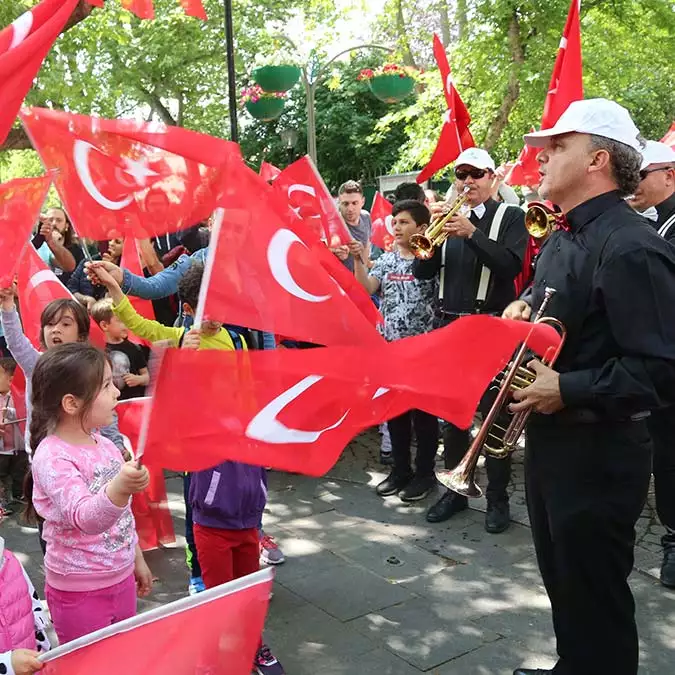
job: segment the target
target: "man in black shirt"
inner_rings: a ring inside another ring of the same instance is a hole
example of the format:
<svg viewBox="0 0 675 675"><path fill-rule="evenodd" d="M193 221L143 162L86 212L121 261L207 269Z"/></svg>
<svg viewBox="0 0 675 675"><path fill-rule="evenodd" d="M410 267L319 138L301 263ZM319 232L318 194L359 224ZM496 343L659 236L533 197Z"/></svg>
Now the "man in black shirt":
<svg viewBox="0 0 675 675"><path fill-rule="evenodd" d="M636 675L638 668L638 642L633 599L627 580L632 569L636 522L646 499L651 471L651 443L647 426L648 412L673 403L675 395L675 251L623 200L638 186L642 140L626 109L605 98L573 102L552 129L526 135L526 143L542 148L538 155L542 180L539 194L560 206L568 226L553 233L542 248L536 267L530 305L522 300L512 303L503 314L508 318L528 320L541 303L546 286L557 290L547 313L560 319L567 328L567 339L554 370L532 361L536 382L515 394L511 410L532 410L527 429L525 475L528 507L539 567L551 604L559 659L553 670L516 669L515 675L554 673L558 675Z"/></svg>
<svg viewBox="0 0 675 675"><path fill-rule="evenodd" d="M521 270L527 235L524 225L524 213L519 207L498 204L491 196L494 180L495 163L486 151L478 148L471 148L462 152L455 162L456 189L459 195L468 187L467 213L460 213L451 218L445 229L450 236L428 261L416 260L413 264L413 274L420 279L431 279L439 275L439 292L436 327L444 326L461 316L479 313L500 314L515 297L514 280ZM487 457L486 462L488 485L486 493L488 504L485 524L487 532L496 533L504 531L510 522L507 488L510 477L510 460ZM468 448L470 440L469 432L448 423L443 430L445 468L451 469L457 466ZM440 522L469 507L467 498L448 491L428 510L427 517L428 522ZM483 400L482 408L490 403L490 395Z"/></svg>

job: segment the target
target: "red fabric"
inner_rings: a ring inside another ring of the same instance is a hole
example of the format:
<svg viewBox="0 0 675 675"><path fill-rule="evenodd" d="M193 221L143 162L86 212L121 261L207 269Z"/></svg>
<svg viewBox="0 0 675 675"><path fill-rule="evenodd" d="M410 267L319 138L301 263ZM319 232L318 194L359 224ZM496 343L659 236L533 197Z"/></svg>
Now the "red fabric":
<svg viewBox="0 0 675 675"><path fill-rule="evenodd" d="M669 130L666 134L661 140L661 142L666 144L675 149L675 123L674 121Z"/></svg>
<svg viewBox="0 0 675 675"><path fill-rule="evenodd" d="M130 273L143 277L143 273L136 240L129 236L124 239L123 250L120 262L120 267L129 270ZM150 300L143 299L129 294L130 303L139 314L144 317L151 320L155 320L155 315L152 303ZM150 347L151 343L141 338L130 332L128 337L132 342Z"/></svg>
<svg viewBox="0 0 675 675"><path fill-rule="evenodd" d="M194 522L193 527L195 543L203 580L207 589L247 575L260 570L260 545L259 532L257 528L238 530L223 529L206 527Z"/></svg>
<svg viewBox="0 0 675 675"><path fill-rule="evenodd" d="M291 208L319 238L325 240L330 248L348 244L353 239L338 209L334 200L309 156L304 156L284 169L274 180L273 187L281 195Z"/></svg>
<svg viewBox="0 0 675 675"><path fill-rule="evenodd" d="M124 8L132 12L142 19L153 19L155 15L154 13L153 0L121 0L121 3ZM206 20L208 18L201 0L178 0L187 15ZM87 0L88 3L97 7L104 7L104 0Z"/></svg>
<svg viewBox="0 0 675 675"><path fill-rule="evenodd" d="M17 419L25 420L27 416L26 403L26 385L25 376L21 368L16 368L14 375L13 375L10 389L16 413ZM22 435L25 435L26 429L26 422L18 422Z"/></svg>
<svg viewBox="0 0 675 675"><path fill-rule="evenodd" d="M540 149L526 144L521 151L516 161L508 172L505 177L505 183L509 185L516 185L534 187L538 186L540 182L539 167L536 157ZM530 131L535 131L533 126Z"/></svg>
<svg viewBox="0 0 675 675"><path fill-rule="evenodd" d="M417 182L421 184L443 168L455 160L463 150L476 145L469 129L471 118L467 109L454 85L446 52L440 39L434 33L433 44L433 51L442 79L447 108L443 118L443 123L438 143L430 160L417 177Z"/></svg>
<svg viewBox="0 0 675 675"><path fill-rule="evenodd" d="M43 0L42 2L23 14L11 24L0 31L0 101L0 144L5 141L20 108L52 45L61 32L68 19L77 5L79 0Z"/></svg>
<svg viewBox="0 0 675 675"><path fill-rule="evenodd" d="M39 218L40 211L45 200L52 180L52 175L46 175L42 177L15 179L0 185L0 252L0 287L6 287L11 286L22 251L29 241L32 228Z"/></svg>
<svg viewBox="0 0 675 675"><path fill-rule="evenodd" d="M144 492L132 495L132 509L136 523L136 528L141 549L145 551L174 544L176 540L172 519L168 504L164 473L160 466L150 466L146 463L150 476L150 483ZM116 407L119 429L124 438L129 450L134 454L138 444L138 437L145 405L147 398L121 400Z"/></svg>
<svg viewBox="0 0 675 675"><path fill-rule="evenodd" d="M74 298L71 294L42 260L32 245L27 245L24 250L17 268L19 304L23 329L26 336L37 349L43 349L40 340L40 317L47 304L54 300L64 298ZM90 342L100 347L105 347L105 338L97 324L91 319L90 324Z"/></svg>
<svg viewBox="0 0 675 675"><path fill-rule="evenodd" d="M523 260L522 270L516 278L514 283L516 295L520 295L530 284L533 274L532 264L535 257L538 253L540 248L540 242L531 236L529 236Z"/></svg>
<svg viewBox="0 0 675 675"><path fill-rule="evenodd" d="M270 163L263 161L261 165L259 174L263 180L268 181L272 181L278 177L282 170Z"/></svg>
<svg viewBox="0 0 675 675"><path fill-rule="evenodd" d="M259 644L272 585L271 574L261 572L248 580L238 580L211 592L180 600L142 614L108 629L113 635L94 633L84 638L82 646L73 649L71 644L48 653L41 675L68 675L90 673L101 675L187 674L202 675L249 675L256 651Z"/></svg>
<svg viewBox="0 0 675 675"><path fill-rule="evenodd" d="M179 0L180 3L184 10L186 15L201 19L202 20L207 20L208 18L205 10L201 0Z"/></svg>
<svg viewBox="0 0 675 675"><path fill-rule="evenodd" d="M21 118L33 144L47 168L59 170L55 185L79 235L97 240L105 240L118 236L131 236L141 239L164 234L189 227L208 218L216 206L218 199L218 187L222 179L222 165L232 157L241 162L241 154L236 144L177 127L137 122L133 120L108 120L38 108L31 108L21 112Z"/></svg>
<svg viewBox="0 0 675 675"><path fill-rule="evenodd" d="M581 39L579 11L580 0L572 0L553 70L544 106L541 125L542 130L552 128L571 102L583 99ZM517 164L520 168L512 172L507 181L510 185L538 185L540 180L536 158L538 149L525 147L521 154Z"/></svg>
<svg viewBox="0 0 675 675"><path fill-rule="evenodd" d="M224 190L224 212L222 224L213 230L202 291L204 300L204 317L283 335L318 344L340 344L379 343L382 339L361 312L317 262L307 243L317 241L301 221L294 219L282 197L256 174L243 165L237 165L236 170L229 171Z"/></svg>
<svg viewBox="0 0 675 675"><path fill-rule="evenodd" d="M372 226L371 237L371 243L386 251L391 251L394 244L394 236L392 228L392 206L378 191L375 195L371 211Z"/></svg>
<svg viewBox="0 0 675 675"><path fill-rule="evenodd" d="M491 380L507 363L516 347L533 330L533 325L485 316L470 316L427 334L377 346L246 352L165 350L149 415L145 453L147 460L174 470L197 471L230 460L312 475L321 475L330 469L351 439L363 429L396 416L411 408L422 409L466 429L470 424L479 401ZM537 326L529 343L538 354L560 341L557 333L549 326ZM191 396L175 396L189 387Z"/></svg>
<svg viewBox="0 0 675 675"><path fill-rule="evenodd" d="M155 13L154 14L153 0L121 0L122 7L132 12L141 19L154 19Z"/></svg>

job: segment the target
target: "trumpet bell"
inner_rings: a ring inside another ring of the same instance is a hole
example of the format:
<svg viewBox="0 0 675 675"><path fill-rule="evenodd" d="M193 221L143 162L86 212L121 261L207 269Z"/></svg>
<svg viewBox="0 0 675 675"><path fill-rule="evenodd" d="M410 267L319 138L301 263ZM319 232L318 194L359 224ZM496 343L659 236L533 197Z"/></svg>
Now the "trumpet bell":
<svg viewBox="0 0 675 675"><path fill-rule="evenodd" d="M410 236L409 245L416 258L423 260L428 260L433 257L435 248L430 239L423 234L414 234Z"/></svg>
<svg viewBox="0 0 675 675"><path fill-rule="evenodd" d="M482 490L475 482L473 478L473 472L467 473L460 466L450 471L439 472L438 477L439 482L446 487L457 494L471 498L478 498L482 496Z"/></svg>
<svg viewBox="0 0 675 675"><path fill-rule="evenodd" d="M529 207L526 214L525 225L528 232L534 239L542 239L548 237L554 228L555 224L555 217L540 206L535 205Z"/></svg>

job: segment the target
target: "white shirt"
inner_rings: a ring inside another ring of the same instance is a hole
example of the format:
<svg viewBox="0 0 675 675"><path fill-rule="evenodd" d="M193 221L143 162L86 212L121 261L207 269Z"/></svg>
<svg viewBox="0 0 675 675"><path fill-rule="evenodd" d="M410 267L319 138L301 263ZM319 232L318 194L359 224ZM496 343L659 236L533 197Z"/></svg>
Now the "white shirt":
<svg viewBox="0 0 675 675"><path fill-rule="evenodd" d="M482 219L486 211L486 208L484 203L482 203L472 208L472 211L478 219Z"/></svg>

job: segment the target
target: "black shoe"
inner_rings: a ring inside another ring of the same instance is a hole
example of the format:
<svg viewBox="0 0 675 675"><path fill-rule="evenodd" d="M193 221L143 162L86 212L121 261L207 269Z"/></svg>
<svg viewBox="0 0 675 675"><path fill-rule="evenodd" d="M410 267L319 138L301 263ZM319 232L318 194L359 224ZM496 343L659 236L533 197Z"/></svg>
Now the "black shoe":
<svg viewBox="0 0 675 675"><path fill-rule="evenodd" d="M429 476L418 476L416 475L409 484L399 492L399 497L402 501L407 502L419 501L425 498L431 491L435 487L436 481L435 475Z"/></svg>
<svg viewBox="0 0 675 675"><path fill-rule="evenodd" d="M508 501L503 500L498 501L488 502L485 519L485 528L488 533L500 533L505 531L510 525L510 510Z"/></svg>
<svg viewBox="0 0 675 675"><path fill-rule="evenodd" d="M514 671L512 675L550 675L554 671L547 669L537 669L519 668Z"/></svg>
<svg viewBox="0 0 675 675"><path fill-rule="evenodd" d="M380 451L380 456L379 460L381 465L386 466L392 466L394 462L393 457L391 451L387 452Z"/></svg>
<svg viewBox="0 0 675 675"><path fill-rule="evenodd" d="M468 509L468 498L448 490L434 505L430 507L426 515L426 521L433 523L443 522L455 514Z"/></svg>
<svg viewBox="0 0 675 675"><path fill-rule="evenodd" d="M394 471L391 471L388 477L376 486L376 493L380 496L388 496L396 494L408 485L411 481L413 477L412 475L401 476Z"/></svg>
<svg viewBox="0 0 675 675"><path fill-rule="evenodd" d="M669 588L675 589L675 542L667 542L663 541L664 553L660 576L661 584Z"/></svg>

